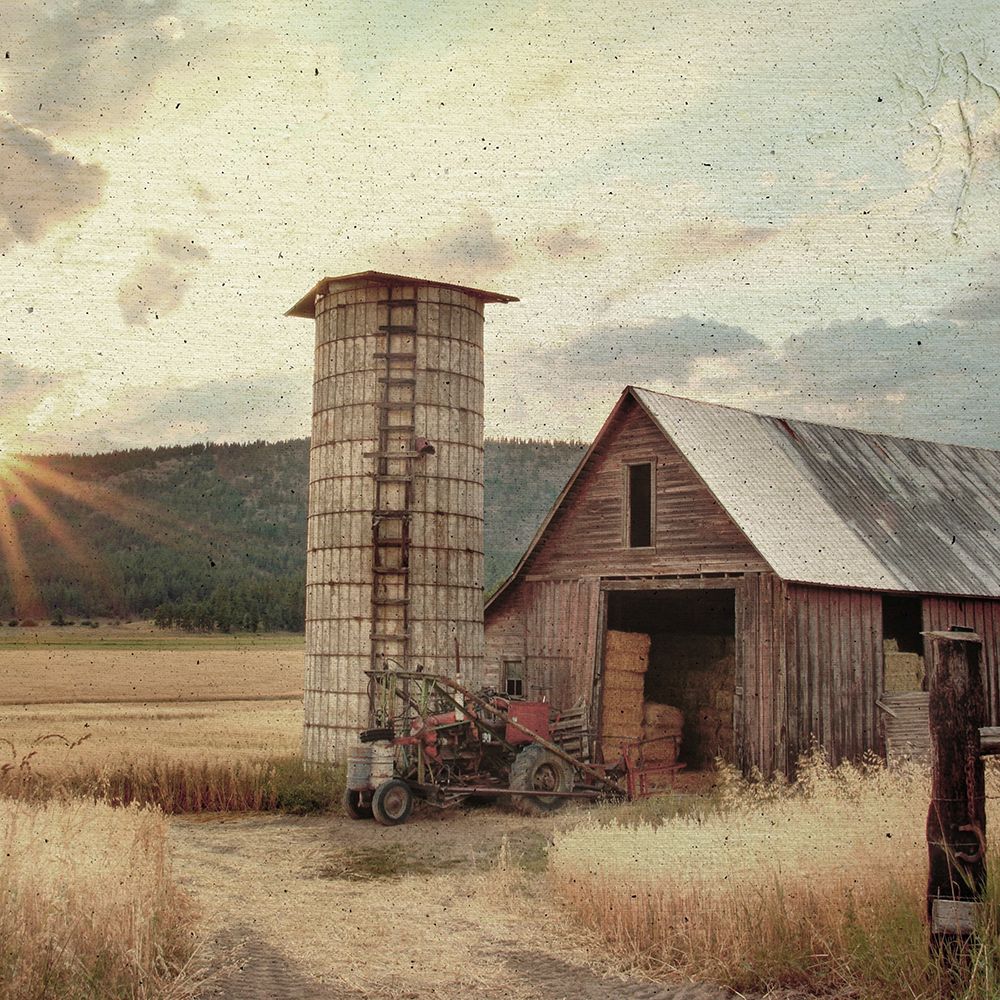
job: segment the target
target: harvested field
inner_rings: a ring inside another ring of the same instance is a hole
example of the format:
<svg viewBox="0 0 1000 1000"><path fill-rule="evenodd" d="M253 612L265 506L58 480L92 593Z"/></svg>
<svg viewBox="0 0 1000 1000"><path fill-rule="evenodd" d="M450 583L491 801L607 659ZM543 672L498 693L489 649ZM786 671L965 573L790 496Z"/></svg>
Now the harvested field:
<svg viewBox="0 0 1000 1000"><path fill-rule="evenodd" d="M150 650L130 648L92 648L21 647L0 649L0 703L10 705L85 702L153 702L301 698L303 665L302 649L272 648Z"/></svg>
<svg viewBox="0 0 1000 1000"><path fill-rule="evenodd" d="M34 750L33 767L47 770L97 766L150 756L173 760L245 759L298 753L301 738L303 657L301 636L198 636L165 634L144 624L92 630L88 628L8 629L0 633L0 735L12 744L14 760ZM159 648L169 640L180 648Z"/></svg>
<svg viewBox="0 0 1000 1000"><path fill-rule="evenodd" d="M229 760L291 755L299 753L302 724L302 704L300 699L275 701L227 701L135 704L81 703L0 708L0 735L13 743L17 760L29 751L37 751L30 764L37 770L53 771L109 765L153 756L162 760ZM72 747L52 734L58 734L71 744L86 736L86 741Z"/></svg>

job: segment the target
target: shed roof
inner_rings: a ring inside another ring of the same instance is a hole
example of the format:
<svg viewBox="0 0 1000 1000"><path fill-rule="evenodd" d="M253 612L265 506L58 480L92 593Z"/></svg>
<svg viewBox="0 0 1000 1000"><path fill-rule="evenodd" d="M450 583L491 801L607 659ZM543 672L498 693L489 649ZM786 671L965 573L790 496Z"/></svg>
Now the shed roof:
<svg viewBox="0 0 1000 1000"><path fill-rule="evenodd" d="M676 447L778 576L788 581L854 589L1000 597L1000 451L943 444L761 414L627 386L614 412L631 396ZM510 580L519 573L589 457L589 450Z"/></svg>
<svg viewBox="0 0 1000 1000"><path fill-rule="evenodd" d="M350 274L324 277L307 293L287 311L285 315L296 317L314 318L316 297L325 292L330 283L353 281L360 283L385 284L395 284L419 286L436 286L460 291L480 299L485 302L514 302L519 301L516 297L468 286L370 270Z"/></svg>

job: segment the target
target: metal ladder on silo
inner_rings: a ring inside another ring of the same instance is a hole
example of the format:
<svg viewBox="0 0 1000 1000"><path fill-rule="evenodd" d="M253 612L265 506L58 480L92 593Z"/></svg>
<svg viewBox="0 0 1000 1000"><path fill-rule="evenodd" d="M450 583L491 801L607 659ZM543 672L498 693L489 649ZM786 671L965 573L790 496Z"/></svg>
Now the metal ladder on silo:
<svg viewBox="0 0 1000 1000"><path fill-rule="evenodd" d="M385 349L375 352L380 390L376 404L377 428L377 451L367 456L374 458L374 507L372 515L373 565L371 623L371 670L395 666L406 671L410 666L410 539L413 496L414 460L419 457L415 447L416 371L416 298L393 298L394 287L390 285L386 309L386 323L378 327Z"/></svg>

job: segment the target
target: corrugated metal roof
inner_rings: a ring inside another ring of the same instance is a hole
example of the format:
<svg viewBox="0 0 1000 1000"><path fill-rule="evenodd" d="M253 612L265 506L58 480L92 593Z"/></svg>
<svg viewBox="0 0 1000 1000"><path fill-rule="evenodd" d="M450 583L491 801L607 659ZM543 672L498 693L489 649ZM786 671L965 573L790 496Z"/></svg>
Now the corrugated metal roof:
<svg viewBox="0 0 1000 1000"><path fill-rule="evenodd" d="M852 429L758 414L635 388L630 391L675 445L777 574L788 581L862 589L1000 597L1000 452L862 432Z"/></svg>
<svg viewBox="0 0 1000 1000"><path fill-rule="evenodd" d="M431 285L460 291L486 302L499 302L503 303L519 301L516 297L468 286L377 271L369 270L345 275L324 277L294 305L286 312L286 316L309 318L314 318L316 297L324 293L331 283L354 281L360 283L383 284L395 284L419 286L427 286Z"/></svg>

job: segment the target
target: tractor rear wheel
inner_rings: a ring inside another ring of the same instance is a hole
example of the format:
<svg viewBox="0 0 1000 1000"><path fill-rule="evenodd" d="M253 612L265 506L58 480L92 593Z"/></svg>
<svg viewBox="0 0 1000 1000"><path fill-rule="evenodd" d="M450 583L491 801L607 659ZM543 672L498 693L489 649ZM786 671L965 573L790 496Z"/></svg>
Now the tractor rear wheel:
<svg viewBox="0 0 1000 1000"><path fill-rule="evenodd" d="M373 815L372 807L370 801L366 804L367 795L364 791L348 789L344 791L343 804L345 811L349 817L355 820L371 819Z"/></svg>
<svg viewBox="0 0 1000 1000"><path fill-rule="evenodd" d="M513 761L510 772L510 789L517 791L528 791L562 793L572 791L574 782L573 770L567 762L538 744L531 744L520 751ZM549 813L561 807L566 802L565 798L557 794L551 795L514 795L510 798L515 809L523 813L538 815Z"/></svg>
<svg viewBox="0 0 1000 1000"><path fill-rule="evenodd" d="M412 811L413 801L413 794L408 784L396 777L380 784L373 794L372 801L372 810L374 818L379 824L388 826L401 824L406 821Z"/></svg>

